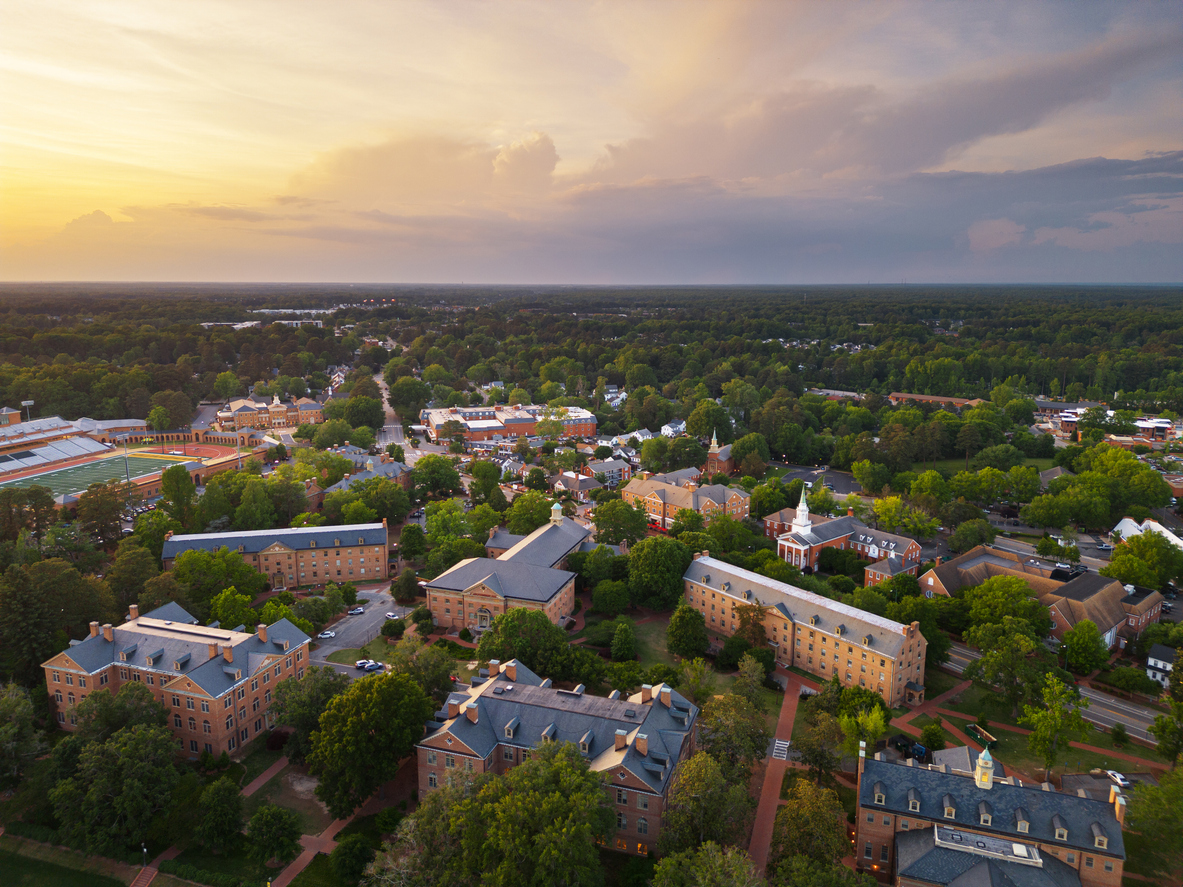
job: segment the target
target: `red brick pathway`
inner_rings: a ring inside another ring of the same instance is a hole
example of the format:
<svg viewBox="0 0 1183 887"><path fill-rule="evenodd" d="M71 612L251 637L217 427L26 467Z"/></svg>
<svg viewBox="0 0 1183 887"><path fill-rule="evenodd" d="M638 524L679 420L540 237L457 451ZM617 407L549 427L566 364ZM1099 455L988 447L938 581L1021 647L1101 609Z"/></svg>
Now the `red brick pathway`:
<svg viewBox="0 0 1183 887"><path fill-rule="evenodd" d="M243 789L241 793L245 797L249 797L259 790L272 778L280 772L287 766L289 762L287 757L283 756L272 765Z"/></svg>

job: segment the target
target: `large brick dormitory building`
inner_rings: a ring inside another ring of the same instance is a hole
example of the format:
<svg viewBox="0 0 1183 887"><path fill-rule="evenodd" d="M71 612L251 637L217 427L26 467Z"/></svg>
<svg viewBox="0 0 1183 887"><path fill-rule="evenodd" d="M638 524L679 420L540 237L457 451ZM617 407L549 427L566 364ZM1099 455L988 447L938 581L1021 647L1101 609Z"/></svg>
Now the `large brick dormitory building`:
<svg viewBox="0 0 1183 887"><path fill-rule="evenodd" d="M130 607L129 620L118 627L91 622L89 636L43 663L46 683L60 728L70 731L76 727L75 707L93 691L116 693L127 682L143 683L169 711L169 725L178 743L177 755L195 757L205 750L211 754L233 753L272 725L269 712L277 683L288 677L302 678L308 662L309 637L284 618L269 626L258 625L254 632L202 625L176 603L169 603L141 617L135 604Z"/></svg>

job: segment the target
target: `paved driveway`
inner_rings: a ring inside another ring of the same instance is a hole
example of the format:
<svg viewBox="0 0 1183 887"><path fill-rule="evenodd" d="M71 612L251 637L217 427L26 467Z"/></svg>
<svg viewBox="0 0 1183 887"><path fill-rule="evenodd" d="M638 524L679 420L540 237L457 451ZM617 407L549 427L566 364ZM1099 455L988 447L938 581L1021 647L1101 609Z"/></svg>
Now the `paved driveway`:
<svg viewBox="0 0 1183 887"><path fill-rule="evenodd" d="M385 613L393 612L400 618L410 613L412 608L396 605L391 597L388 584L359 591L358 604L365 607L364 614L356 616L345 616L330 628L337 633L335 638L317 642L320 646L310 654L314 665L328 665L337 670L355 677L364 674L355 670L351 665L343 666L328 662L327 657L338 650L360 648L379 635L382 626L386 620Z"/></svg>

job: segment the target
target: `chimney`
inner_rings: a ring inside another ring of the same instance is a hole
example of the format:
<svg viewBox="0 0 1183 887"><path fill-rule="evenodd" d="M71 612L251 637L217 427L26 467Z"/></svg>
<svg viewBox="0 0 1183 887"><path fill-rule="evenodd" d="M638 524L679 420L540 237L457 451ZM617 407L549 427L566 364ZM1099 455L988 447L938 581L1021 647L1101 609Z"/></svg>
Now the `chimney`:
<svg viewBox="0 0 1183 887"><path fill-rule="evenodd" d="M262 642L266 643L268 638L267 635L267 626L261 623L256 626L256 632L257 636Z"/></svg>
<svg viewBox="0 0 1183 887"><path fill-rule="evenodd" d="M139 609L138 604L129 604L129 612L130 620L135 620L139 618Z"/></svg>
<svg viewBox="0 0 1183 887"><path fill-rule="evenodd" d="M1121 794L1120 787L1115 784L1111 784L1110 787L1108 802L1111 804L1115 803L1115 798Z"/></svg>
<svg viewBox="0 0 1183 887"><path fill-rule="evenodd" d="M174 531L170 530L168 531L167 531L165 536L164 539L166 541L172 538Z"/></svg>
<svg viewBox="0 0 1183 887"><path fill-rule="evenodd" d="M1126 813L1127 802L1125 797L1119 795L1115 801L1115 816L1119 825L1124 826L1124 820Z"/></svg>
<svg viewBox="0 0 1183 887"><path fill-rule="evenodd" d="M497 526L493 526L489 528L488 535L488 540L492 540L498 528Z"/></svg>
<svg viewBox="0 0 1183 887"><path fill-rule="evenodd" d="M223 656L226 662L231 663L233 662L233 649L232 645L228 644L222 648Z"/></svg>
<svg viewBox="0 0 1183 887"><path fill-rule="evenodd" d="M852 506L848 506L847 515L848 516L853 517L854 515L854 510Z"/></svg>
<svg viewBox="0 0 1183 887"><path fill-rule="evenodd" d="M663 684L660 691L660 700L662 704L668 708L671 706L671 690L668 684Z"/></svg>
<svg viewBox="0 0 1183 887"><path fill-rule="evenodd" d="M517 665L516 659L508 662L501 666L501 672L507 676L510 681L516 681Z"/></svg>
<svg viewBox="0 0 1183 887"><path fill-rule="evenodd" d="M652 686L649 684L643 684L641 690L641 701L643 704L651 702L652 697Z"/></svg>
<svg viewBox="0 0 1183 887"><path fill-rule="evenodd" d="M102 624L102 630L103 636L106 641L113 642L113 627L110 623Z"/></svg>
<svg viewBox="0 0 1183 887"><path fill-rule="evenodd" d="M470 702L465 705L464 710L469 721L475 725L478 721L478 707L476 702Z"/></svg>
<svg viewBox="0 0 1183 887"><path fill-rule="evenodd" d="M627 731L618 728L615 732L615 738L614 747L616 751L621 751L627 747Z"/></svg>
<svg viewBox="0 0 1183 887"><path fill-rule="evenodd" d="M460 713L460 702L449 699L447 703L447 712L449 718L454 718Z"/></svg>
<svg viewBox="0 0 1183 887"><path fill-rule="evenodd" d="M634 746L639 754L643 756L647 756L647 735L638 733L635 738Z"/></svg>
<svg viewBox="0 0 1183 887"><path fill-rule="evenodd" d="M211 659L215 658L219 655L220 651L219 645L215 643L209 643L208 646L209 658Z"/></svg>
<svg viewBox="0 0 1183 887"><path fill-rule="evenodd" d="M501 664L499 660L493 659L488 662L488 673L490 677L495 677L501 672Z"/></svg>
<svg viewBox="0 0 1183 887"><path fill-rule="evenodd" d="M89 636L93 638L98 636L100 628L100 624L96 621L89 622Z"/></svg>
<svg viewBox="0 0 1183 887"><path fill-rule="evenodd" d="M939 555L935 557L934 563L934 567L938 567L942 564L942 559Z"/></svg>

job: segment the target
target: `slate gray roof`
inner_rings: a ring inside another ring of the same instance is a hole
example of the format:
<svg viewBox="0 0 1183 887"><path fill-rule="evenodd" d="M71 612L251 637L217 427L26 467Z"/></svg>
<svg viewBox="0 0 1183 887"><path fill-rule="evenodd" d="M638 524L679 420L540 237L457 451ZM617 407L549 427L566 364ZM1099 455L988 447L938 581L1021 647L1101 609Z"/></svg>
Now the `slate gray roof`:
<svg viewBox="0 0 1183 887"><path fill-rule="evenodd" d="M387 527L381 523L371 523L313 528L296 528L202 534L188 534L174 535L163 543L162 559L174 558L181 553L190 550L216 551L223 546L235 552L242 545L244 553L257 553L278 541L292 549L307 549L310 542L315 541L317 548L329 548L335 545L335 540L340 539L342 545L357 545L359 537L364 545L387 545Z"/></svg>
<svg viewBox="0 0 1183 887"><path fill-rule="evenodd" d="M854 518L848 515L833 519L819 519L811 515L811 528L809 532L791 531L785 535L804 545L815 546L849 536L858 535L860 529L866 531L866 527Z"/></svg>
<svg viewBox="0 0 1183 887"><path fill-rule="evenodd" d="M581 543L591 535L592 531L566 516L557 521L553 519L535 530L500 556L502 561L513 561L549 567L553 567L569 554L578 549Z"/></svg>
<svg viewBox="0 0 1183 887"><path fill-rule="evenodd" d="M896 833L895 841L897 877L953 887L1079 887L1081 881L1075 869L1046 852L1039 852L1042 866L994 858L967 850L936 845L935 827Z"/></svg>
<svg viewBox="0 0 1183 887"><path fill-rule="evenodd" d="M1116 819L1113 807L1107 803L1053 791L1045 791L1034 785L1016 785L995 781L990 789L979 789L972 778L867 757L859 787L859 807L878 808L905 816L909 815L908 791L914 789L920 800L919 816L955 828L959 827L1007 836L1008 840L1059 845L1125 859L1121 828ZM1094 822L1099 824L1108 840L1108 849L1102 852L1094 846L1092 827ZM983 801L993 806L992 826L979 825L978 804ZM1056 841L1053 817L1057 815L1062 818L1068 833L1066 841ZM952 796L956 813L953 819L945 819L943 799L946 794ZM1029 823L1029 833L1018 832L1016 812L1021 809ZM874 804L875 785L880 782L885 804Z"/></svg>
<svg viewBox="0 0 1183 887"><path fill-rule="evenodd" d="M932 763L937 766L944 764L950 769L954 769L964 772L972 773L976 766L978 755L977 751L967 746L957 746L938 751L931 751ZM996 777L1006 777L1005 766L1000 762L993 759L993 771Z"/></svg>
<svg viewBox="0 0 1183 887"><path fill-rule="evenodd" d="M348 489L355 483L378 477L396 480L411 469L402 463L390 461L382 462L370 458L365 461L363 469L352 473L337 483L327 488L325 493ZM355 464L363 464L360 459L354 458Z"/></svg>
<svg viewBox="0 0 1183 887"><path fill-rule="evenodd" d="M682 469L653 475L649 480L662 483L681 486L688 482L697 482L702 473L698 468L692 467Z"/></svg>
<svg viewBox="0 0 1183 887"><path fill-rule="evenodd" d="M589 462L587 467L595 473L609 473L613 471L621 471L630 467L629 463L622 460L614 459L609 459L602 461L593 461Z"/></svg>
<svg viewBox="0 0 1183 887"><path fill-rule="evenodd" d="M550 601L576 574L530 563L484 558L470 558L463 560L428 583L427 588L433 590L461 592L478 583L483 583L506 598L542 602Z"/></svg>
<svg viewBox="0 0 1183 887"><path fill-rule="evenodd" d="M847 638L858 642L865 636L871 636L870 649L886 656L897 657L906 640L905 631L907 626L729 564L711 557L702 557L691 562L683 578L722 592L724 582L730 583L730 589L724 593L749 602L756 601L766 607L774 606L787 618L795 622L808 624L811 617L818 617L817 626L830 633L838 625L845 625Z"/></svg>
<svg viewBox="0 0 1183 887"><path fill-rule="evenodd" d="M663 793L694 730L699 709L675 690L670 689L670 708L660 702L661 685L652 688L653 702L642 704L639 693L627 698L613 699L541 686L542 679L515 660L516 674L512 681L503 671L479 687L478 694L452 693L448 700L460 703L461 712L433 731L430 726L425 740L446 731L481 756L488 756L500 744L529 749L541 744L545 730L550 741L579 743L589 737L587 757L593 770L622 766L657 793ZM615 735L617 729L629 732L629 745L623 753L615 751ZM477 706L477 723L469 721L463 707L472 700ZM636 750L636 734L646 735L648 747L646 756ZM516 721L511 739L506 737L506 725Z"/></svg>
<svg viewBox="0 0 1183 887"><path fill-rule="evenodd" d="M1176 659L1177 649L1157 643L1152 645L1148 653L1148 658L1152 658L1162 662L1173 663Z"/></svg>
<svg viewBox="0 0 1183 887"><path fill-rule="evenodd" d="M264 642L255 634L197 625L193 617L173 602L113 629L113 641L107 641L101 632L69 648L66 652L81 668L92 674L115 663L151 670L161 675L161 686L179 676L187 677L213 697L218 697L237 684L246 680L262 666L268 656L282 655L309 641L309 637L285 618L267 627L268 640ZM232 648L233 660L228 662L223 655L209 656L209 644Z"/></svg>

